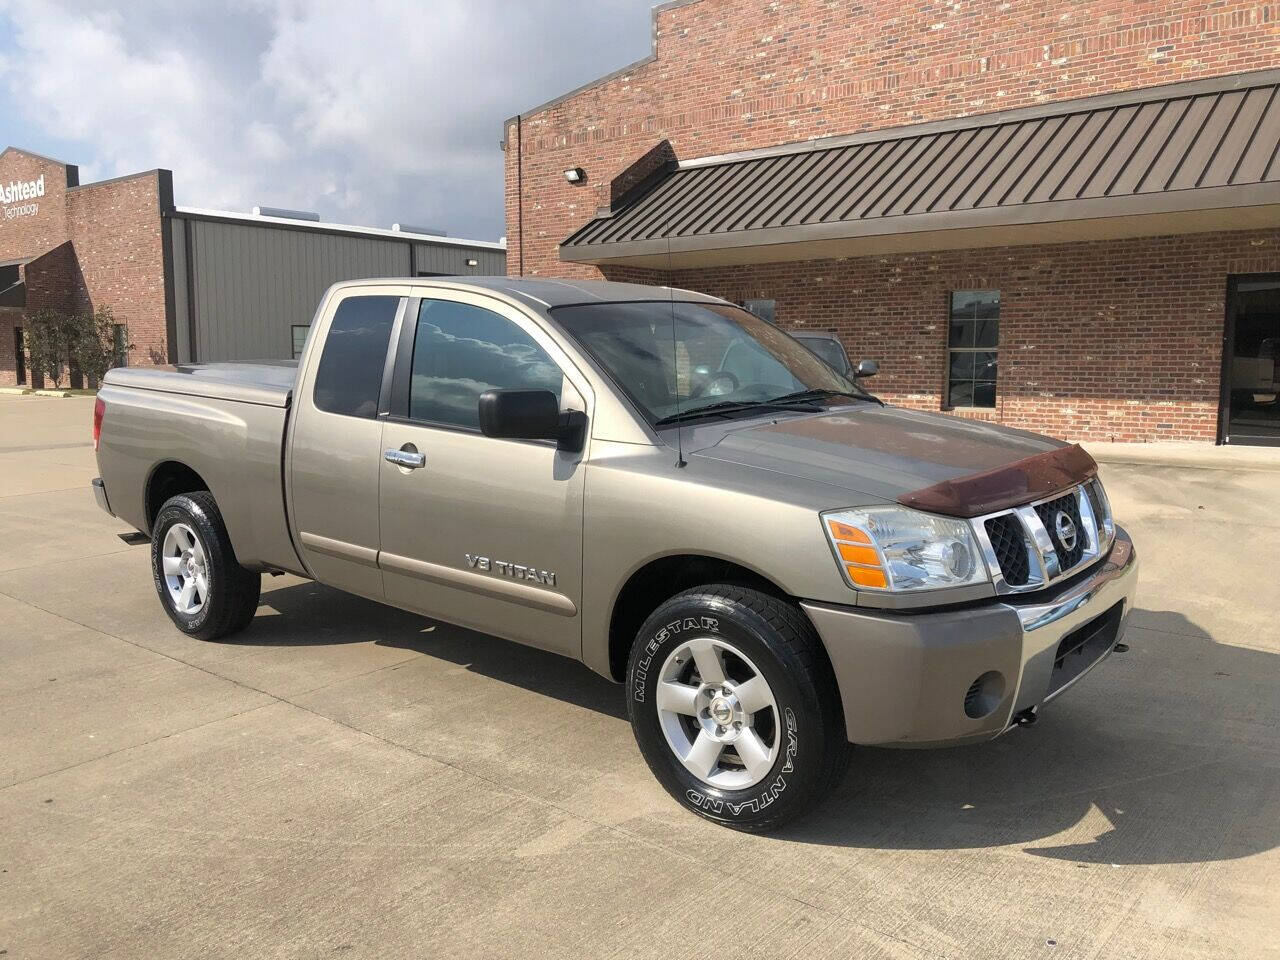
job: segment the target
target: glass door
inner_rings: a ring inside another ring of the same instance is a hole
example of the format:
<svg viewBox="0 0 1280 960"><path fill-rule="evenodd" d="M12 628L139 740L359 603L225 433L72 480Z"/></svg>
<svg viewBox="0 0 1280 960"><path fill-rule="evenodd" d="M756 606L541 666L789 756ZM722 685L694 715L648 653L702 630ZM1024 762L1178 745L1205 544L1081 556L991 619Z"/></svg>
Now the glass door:
<svg viewBox="0 0 1280 960"><path fill-rule="evenodd" d="M1280 274L1244 275L1230 278L1228 286L1224 370L1222 442L1226 443L1280 445Z"/></svg>

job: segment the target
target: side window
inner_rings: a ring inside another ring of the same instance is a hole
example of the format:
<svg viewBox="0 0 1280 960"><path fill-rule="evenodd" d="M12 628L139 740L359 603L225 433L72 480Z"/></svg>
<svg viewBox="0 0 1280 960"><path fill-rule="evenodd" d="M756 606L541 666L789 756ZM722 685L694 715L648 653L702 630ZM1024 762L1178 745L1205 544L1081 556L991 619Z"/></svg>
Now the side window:
<svg viewBox="0 0 1280 960"><path fill-rule="evenodd" d="M316 375L313 396L316 407L323 411L364 418L375 418L392 326L401 298L390 296L358 296L347 298L341 302L330 326Z"/></svg>
<svg viewBox="0 0 1280 960"><path fill-rule="evenodd" d="M947 407L996 407L997 356L1000 298L999 292L992 290L954 291L951 296L948 349L949 362Z"/></svg>
<svg viewBox="0 0 1280 960"><path fill-rule="evenodd" d="M421 304L414 343L409 390L409 418L478 430L478 403L481 393L491 389L551 390L560 399L563 373L537 343L515 323L487 309L449 301L424 299Z"/></svg>

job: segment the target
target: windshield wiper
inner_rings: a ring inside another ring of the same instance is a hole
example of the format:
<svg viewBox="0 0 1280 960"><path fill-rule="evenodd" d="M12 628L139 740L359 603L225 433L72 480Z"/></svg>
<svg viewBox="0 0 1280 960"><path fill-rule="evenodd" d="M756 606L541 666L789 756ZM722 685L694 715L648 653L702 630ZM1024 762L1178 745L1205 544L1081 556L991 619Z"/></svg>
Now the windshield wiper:
<svg viewBox="0 0 1280 960"><path fill-rule="evenodd" d="M752 410L779 410L795 412L820 412L820 408L814 406L804 407L799 400L782 403L771 401L724 401L701 406L665 416L654 421L655 425L660 426L706 415L730 415L737 412Z"/></svg>
<svg viewBox="0 0 1280 960"><path fill-rule="evenodd" d="M874 402L884 406L883 401L869 393L845 391L830 389L808 389L787 394L771 399L767 403L785 405L815 401L827 397L840 397L870 402Z"/></svg>

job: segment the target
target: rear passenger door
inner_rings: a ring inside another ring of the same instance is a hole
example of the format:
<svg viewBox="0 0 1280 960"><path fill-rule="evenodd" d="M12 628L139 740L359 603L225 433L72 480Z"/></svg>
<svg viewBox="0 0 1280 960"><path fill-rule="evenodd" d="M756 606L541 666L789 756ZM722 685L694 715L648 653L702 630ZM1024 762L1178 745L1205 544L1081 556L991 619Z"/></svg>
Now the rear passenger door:
<svg viewBox="0 0 1280 960"><path fill-rule="evenodd" d="M563 409L588 411L589 385L551 338L533 320L503 301L460 291L433 290L419 301L410 300L400 340L389 415L382 434L385 458L381 465L381 563L388 601L446 620L576 657L580 655L579 605L581 598L582 523L585 452L562 452L550 441L499 440L482 436L478 424L478 396L488 389L543 389L555 392Z"/></svg>
<svg viewBox="0 0 1280 960"><path fill-rule="evenodd" d="M339 290L304 349L291 419L288 470L289 505L304 562L319 581L369 598L383 599L382 575L376 562L379 543L378 489L382 458L380 410L385 412L389 394L389 345L394 343L406 307L408 288L401 285Z"/></svg>

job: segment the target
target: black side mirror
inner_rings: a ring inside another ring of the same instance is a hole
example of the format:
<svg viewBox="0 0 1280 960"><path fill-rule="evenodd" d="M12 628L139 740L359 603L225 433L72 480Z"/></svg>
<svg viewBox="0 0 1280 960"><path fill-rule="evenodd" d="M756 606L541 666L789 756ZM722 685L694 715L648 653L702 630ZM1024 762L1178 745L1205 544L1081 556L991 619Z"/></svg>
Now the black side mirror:
<svg viewBox="0 0 1280 960"><path fill-rule="evenodd" d="M530 440L554 440L560 450L575 451L581 450L585 439L586 415L578 411L560 412L555 394L545 390L509 390L489 390L481 394L478 403L479 423L482 434L494 438Z"/></svg>
<svg viewBox="0 0 1280 960"><path fill-rule="evenodd" d="M853 373L854 377L859 379L873 376L878 373L878 362L874 360L862 359L858 363Z"/></svg>

